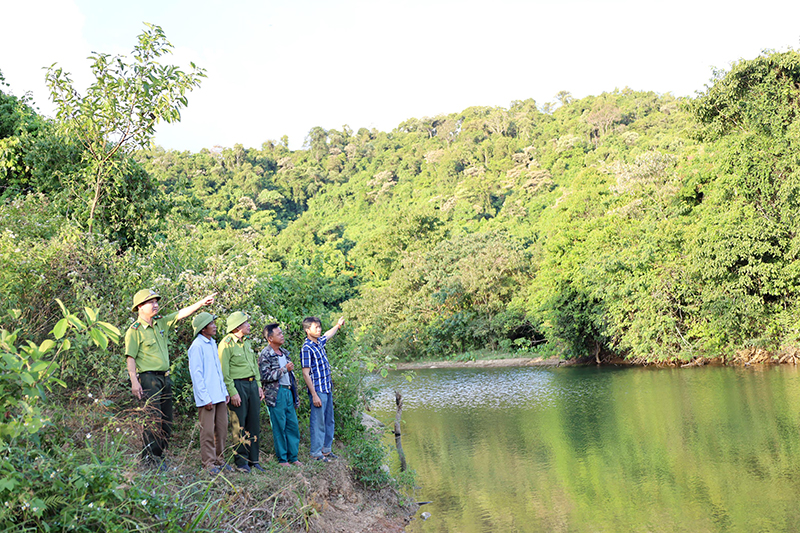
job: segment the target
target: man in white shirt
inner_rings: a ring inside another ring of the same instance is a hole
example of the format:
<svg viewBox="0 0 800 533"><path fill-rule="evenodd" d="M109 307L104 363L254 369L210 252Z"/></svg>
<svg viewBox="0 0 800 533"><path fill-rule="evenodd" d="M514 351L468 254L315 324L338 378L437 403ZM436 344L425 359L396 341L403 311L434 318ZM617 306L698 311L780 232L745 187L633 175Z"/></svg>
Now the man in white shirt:
<svg viewBox="0 0 800 533"><path fill-rule="evenodd" d="M202 465L212 474L219 474L222 469L231 470L224 462L223 458L228 424L228 412L227 405L230 399L224 381L216 343L213 337L218 330L214 321L216 317L204 311L193 318L194 340L188 351L189 367L195 400L199 415L200 429L200 449Z"/></svg>

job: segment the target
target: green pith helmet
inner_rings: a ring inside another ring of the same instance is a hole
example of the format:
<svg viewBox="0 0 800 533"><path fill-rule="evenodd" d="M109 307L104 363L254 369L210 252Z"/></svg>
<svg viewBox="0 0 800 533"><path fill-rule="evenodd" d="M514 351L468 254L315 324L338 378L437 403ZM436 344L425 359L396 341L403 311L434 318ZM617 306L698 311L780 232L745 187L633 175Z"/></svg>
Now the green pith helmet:
<svg viewBox="0 0 800 533"><path fill-rule="evenodd" d="M194 331L193 337L196 337L203 329L218 317L207 312L202 312L193 317L192 324Z"/></svg>
<svg viewBox="0 0 800 533"><path fill-rule="evenodd" d="M244 313L239 311L233 313L228 317L227 322L227 333L230 333L238 327L249 320L249 316Z"/></svg>
<svg viewBox="0 0 800 533"><path fill-rule="evenodd" d="M144 289L139 291L134 295L133 300L132 312L135 313L138 311L138 306L147 301L153 299L161 299L160 295L151 289Z"/></svg>

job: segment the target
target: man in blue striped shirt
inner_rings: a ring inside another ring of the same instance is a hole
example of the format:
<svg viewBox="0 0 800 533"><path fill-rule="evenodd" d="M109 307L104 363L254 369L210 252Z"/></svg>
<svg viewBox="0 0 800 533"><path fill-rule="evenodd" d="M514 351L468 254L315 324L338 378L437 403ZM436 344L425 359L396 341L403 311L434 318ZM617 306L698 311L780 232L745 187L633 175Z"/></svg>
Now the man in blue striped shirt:
<svg viewBox="0 0 800 533"><path fill-rule="evenodd" d="M308 317L303 320L302 324L307 337L301 349L301 361L303 377L308 389L310 401L310 454L314 459L326 462L338 457L331 451L334 433L334 420L332 390L331 369L325 349L326 342L335 335L345 322L342 316L336 324L322 336L321 331L321 321L315 317Z"/></svg>

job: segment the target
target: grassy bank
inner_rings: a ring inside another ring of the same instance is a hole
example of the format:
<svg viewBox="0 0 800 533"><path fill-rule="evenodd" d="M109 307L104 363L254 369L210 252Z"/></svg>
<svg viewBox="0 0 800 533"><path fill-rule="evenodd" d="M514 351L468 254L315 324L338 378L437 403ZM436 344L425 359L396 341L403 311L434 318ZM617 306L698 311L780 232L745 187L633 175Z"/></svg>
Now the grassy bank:
<svg viewBox="0 0 800 533"><path fill-rule="evenodd" d="M133 398L121 374L122 369L107 370L110 379L100 379L97 372L82 377L70 374L69 356L113 364L114 358L103 353L120 337L116 327L98 320L95 312L88 308L80 318L64 309L64 318L56 323L50 336L37 344L24 338L19 331L0 330L0 531L165 531L321 531L341 530L336 524L355 524L346 530L400 531L407 515L399 483L382 469L387 451L379 436L365 430L360 421L360 407L364 399L363 375L340 367L337 382L337 452L342 458L326 465L308 460L308 406L302 401L300 409L302 467L281 468L274 459L267 409L262 407L262 463L267 469L267 474L228 474L211 477L200 466L195 409L180 394L176 398L175 430L167 454L168 471L157 473L140 462L142 421L147 407ZM21 315L13 311L3 323L16 323Z"/></svg>
<svg viewBox="0 0 800 533"><path fill-rule="evenodd" d="M102 391L76 391L43 409L43 415L48 421L32 441L18 441L16 449L5 448L2 487L15 489L13 494L7 491L0 516L1 531L136 531L156 528L161 531L279 532L340 530L345 523L348 531L401 531L410 512L397 482L390 478L364 481L365 457L373 459L385 451L379 441L364 434L345 445L338 441L335 450L341 458L326 465L309 459L307 435L301 434L300 467L280 467L274 459L271 432L266 417L262 417L261 463L268 472L248 474L231 472L211 477L200 465L196 418L179 416L167 455L167 472L158 473L140 461L142 406L124 394L108 395ZM11 466L19 476L8 475Z"/></svg>

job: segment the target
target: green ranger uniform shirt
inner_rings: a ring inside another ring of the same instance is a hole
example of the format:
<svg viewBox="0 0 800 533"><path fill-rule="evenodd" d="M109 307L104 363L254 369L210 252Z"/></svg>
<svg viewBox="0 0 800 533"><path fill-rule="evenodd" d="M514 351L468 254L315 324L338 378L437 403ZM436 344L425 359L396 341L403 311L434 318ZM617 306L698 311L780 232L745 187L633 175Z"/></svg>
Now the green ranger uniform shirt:
<svg viewBox="0 0 800 533"><path fill-rule="evenodd" d="M256 354L252 351L250 340L238 340L232 333L225 336L219 344L219 353L223 376L228 392L231 397L238 394L234 384L233 380L254 377L259 388L261 388L261 383Z"/></svg>
<svg viewBox="0 0 800 533"><path fill-rule="evenodd" d="M177 322L177 312L164 316L158 316L154 317L152 326L143 321L137 319L127 330L125 336L125 354L135 360L138 373L150 371L166 371L170 368L168 352L168 334Z"/></svg>

